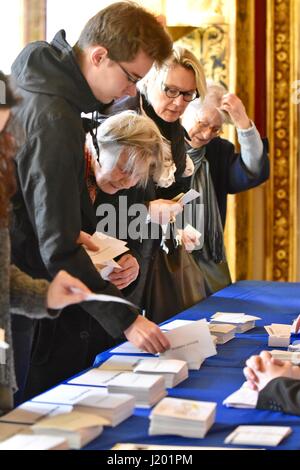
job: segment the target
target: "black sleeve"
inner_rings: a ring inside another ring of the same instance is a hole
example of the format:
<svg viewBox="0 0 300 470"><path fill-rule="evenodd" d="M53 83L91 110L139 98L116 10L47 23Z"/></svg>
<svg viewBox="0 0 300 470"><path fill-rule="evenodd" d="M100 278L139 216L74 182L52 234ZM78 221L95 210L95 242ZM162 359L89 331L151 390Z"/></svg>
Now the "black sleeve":
<svg viewBox="0 0 300 470"><path fill-rule="evenodd" d="M19 180L29 217L38 242L42 261L52 278L60 269L64 269L72 275L78 277L94 292L122 297L120 291L111 284L103 280L83 248L76 243L77 238L81 229L81 203L80 196L84 182L83 178L84 160L80 150L82 143L76 132L71 132L72 124L64 119L49 121L47 128L42 129L29 139L26 146L17 158L17 168ZM81 305L90 314L113 336L117 337L136 319L137 312L121 304L92 302L86 302ZM57 131L59 127L59 136L64 135L64 139L57 140Z"/></svg>
<svg viewBox="0 0 300 470"><path fill-rule="evenodd" d="M300 415L300 380L291 379L291 378L280 377L274 379L268 383L264 389L260 391L256 408L260 409L264 409L276 411L282 411L289 414Z"/></svg>

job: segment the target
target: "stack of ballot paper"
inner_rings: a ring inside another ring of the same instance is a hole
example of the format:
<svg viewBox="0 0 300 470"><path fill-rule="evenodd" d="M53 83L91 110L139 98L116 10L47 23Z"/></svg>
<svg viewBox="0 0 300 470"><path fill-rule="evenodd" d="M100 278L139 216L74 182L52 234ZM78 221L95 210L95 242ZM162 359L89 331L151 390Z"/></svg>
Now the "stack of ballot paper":
<svg viewBox="0 0 300 470"><path fill-rule="evenodd" d="M115 427L133 414L135 403L135 399L132 395L120 394L100 393L96 390L94 393L92 392L86 397L78 401L74 406L74 410L99 416L104 417L110 426Z"/></svg>
<svg viewBox="0 0 300 470"><path fill-rule="evenodd" d="M59 414L71 412L73 407L69 405L65 405L45 403L37 403L29 401L22 404L10 412L0 417L0 422L15 423L20 423L30 425L35 423L42 418L50 416L54 416Z"/></svg>
<svg viewBox="0 0 300 470"><path fill-rule="evenodd" d="M167 351L159 356L166 359L176 359L186 361L189 369L199 369L205 358L212 356L216 354L216 349L211 336L207 322L204 320L198 320L178 327L165 332L165 334L169 341L171 346Z"/></svg>
<svg viewBox="0 0 300 470"><path fill-rule="evenodd" d="M216 312L211 318L210 323L222 323L233 324L236 328L236 333L242 333L251 329L255 327L255 321L260 319L259 317L243 314L245 313L236 313Z"/></svg>
<svg viewBox="0 0 300 470"><path fill-rule="evenodd" d="M295 365L300 365L300 354L299 352L295 352L278 350L273 350L269 353L276 359L278 359L282 361L290 361Z"/></svg>
<svg viewBox="0 0 300 470"><path fill-rule="evenodd" d="M237 327L231 324L221 323L219 324L211 324L209 325L209 329L212 335L217 337L217 344L224 344L229 341L235 337L236 328Z"/></svg>
<svg viewBox="0 0 300 470"><path fill-rule="evenodd" d="M248 386L247 382L243 382L242 387L230 395L223 401L223 405L228 407L241 408L256 408L258 397L258 391L252 389Z"/></svg>
<svg viewBox="0 0 300 470"><path fill-rule="evenodd" d="M212 402L206 402L167 397L160 402L153 410L150 416L150 422L149 435L155 435L159 434L178 435L184 437L199 438L203 438L214 423L216 410L216 403Z"/></svg>
<svg viewBox="0 0 300 470"><path fill-rule="evenodd" d="M104 388L98 388L86 386L73 385L69 385L61 384L31 399L31 403L43 403L54 404L73 405L82 399L88 396L92 393L107 394L107 390Z"/></svg>
<svg viewBox="0 0 300 470"><path fill-rule="evenodd" d="M145 374L150 374L163 375L165 382L165 386L168 388L174 387L183 381L188 377L188 369L186 361L168 359L152 358L147 358L139 361L138 365L134 368L134 372Z"/></svg>
<svg viewBox="0 0 300 470"><path fill-rule="evenodd" d="M136 398L136 407L151 407L167 395L164 378L160 375L155 375L141 374L129 372L123 372L111 380L109 382L107 386L108 392L115 393L123 393L132 395Z"/></svg>
<svg viewBox="0 0 300 470"><path fill-rule="evenodd" d="M74 384L90 386L107 387L110 381L122 373L118 370L102 370L98 368L92 368L86 372L68 381L69 384Z"/></svg>
<svg viewBox="0 0 300 470"><path fill-rule="evenodd" d="M144 356L140 356L132 355L129 356L125 355L113 355L110 357L98 367L98 370L111 371L130 371L132 372L137 365L138 365L140 361L144 359Z"/></svg>
<svg viewBox="0 0 300 470"><path fill-rule="evenodd" d="M237 444L245 445L276 446L286 437L293 431L290 427L282 426L239 426L223 441L227 444Z"/></svg>
<svg viewBox="0 0 300 470"><path fill-rule="evenodd" d="M17 434L27 432L29 428L30 427L23 424L9 423L1 422L0 425L0 442L4 441L8 439Z"/></svg>
<svg viewBox="0 0 300 470"><path fill-rule="evenodd" d="M278 324L272 323L272 324L264 327L269 335L268 340L268 346L275 347L288 347L290 342L291 331L291 327L290 325L282 324Z"/></svg>
<svg viewBox="0 0 300 470"><path fill-rule="evenodd" d="M90 442L101 434L103 429L103 425L108 424L107 420L99 416L75 411L72 412L42 419L31 427L32 431L37 434L49 435L53 435L61 437L67 440L68 444L71 449L79 449Z"/></svg>
<svg viewBox="0 0 300 470"><path fill-rule="evenodd" d="M90 257L94 265L99 269L101 274L103 278L107 278L112 271L116 267L121 267L112 259L128 251L129 249L124 241L109 236L100 232L95 232L91 238L92 241L99 247L98 251L94 251L86 249L86 251Z"/></svg>
<svg viewBox="0 0 300 470"><path fill-rule="evenodd" d="M41 435L37 436L37 435L18 434L0 443L0 450L64 450L69 450L69 446L67 442L64 438L59 436Z"/></svg>

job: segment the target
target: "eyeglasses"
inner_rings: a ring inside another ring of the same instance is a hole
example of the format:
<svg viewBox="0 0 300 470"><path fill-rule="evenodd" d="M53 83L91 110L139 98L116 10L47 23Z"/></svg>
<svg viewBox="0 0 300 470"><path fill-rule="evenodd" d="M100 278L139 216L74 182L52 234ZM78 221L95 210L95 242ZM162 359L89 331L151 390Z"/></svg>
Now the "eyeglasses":
<svg viewBox="0 0 300 470"><path fill-rule="evenodd" d="M120 63L115 61L119 66L126 76L128 81L133 84L135 85L140 79L141 81L141 78L137 78L132 76Z"/></svg>
<svg viewBox="0 0 300 470"><path fill-rule="evenodd" d="M218 127L218 128L214 126L211 126L207 123L200 121L198 121L197 124L200 130L209 130L212 135L217 136L221 135L223 133L223 129Z"/></svg>
<svg viewBox="0 0 300 470"><path fill-rule="evenodd" d="M190 102L196 99L199 95L197 90L189 91L181 91L176 88L171 88L164 84L162 84L162 89L164 93L165 93L167 97L175 99L181 95L183 96L183 100L187 102Z"/></svg>

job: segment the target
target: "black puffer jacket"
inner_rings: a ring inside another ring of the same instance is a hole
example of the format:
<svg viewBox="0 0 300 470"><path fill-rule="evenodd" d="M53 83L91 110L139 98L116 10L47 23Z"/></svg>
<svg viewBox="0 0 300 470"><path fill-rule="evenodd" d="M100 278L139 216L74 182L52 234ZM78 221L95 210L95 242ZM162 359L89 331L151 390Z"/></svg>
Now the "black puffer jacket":
<svg viewBox="0 0 300 470"><path fill-rule="evenodd" d="M81 112L87 113L102 109L103 105L97 101L80 70L71 47L66 41L64 31L59 31L51 44L44 42L36 42L28 45L17 58L12 67L12 75L18 95L23 99L16 111L15 119L23 125L26 136L26 142L17 154L16 161L18 184L18 191L14 199L14 218L12 228L12 252L13 262L24 271L33 276L50 279L61 269L65 269L71 274L78 277L94 291L122 297L119 290L109 283L102 280L83 248L76 243L80 229L92 233L96 226L95 214L89 199L84 178L85 165L84 152L85 134L82 125ZM118 337L135 319L138 313L120 304L83 303L84 310L90 314L113 336Z"/></svg>

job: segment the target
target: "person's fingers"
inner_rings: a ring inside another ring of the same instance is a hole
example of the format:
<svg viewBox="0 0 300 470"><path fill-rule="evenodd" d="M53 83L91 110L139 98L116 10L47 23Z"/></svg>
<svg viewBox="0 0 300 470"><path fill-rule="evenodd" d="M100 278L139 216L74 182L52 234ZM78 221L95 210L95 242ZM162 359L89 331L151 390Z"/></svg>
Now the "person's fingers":
<svg viewBox="0 0 300 470"><path fill-rule="evenodd" d="M270 361L272 359L272 355L267 351L262 351L260 354L261 359L264 361Z"/></svg>
<svg viewBox="0 0 300 470"><path fill-rule="evenodd" d="M246 365L251 368L255 370L260 370L261 368L261 358L258 356L252 356L246 361Z"/></svg>
<svg viewBox="0 0 300 470"><path fill-rule="evenodd" d="M257 377L256 375L251 368L252 367L245 367L243 370L243 372L246 378L251 381L253 382L257 381Z"/></svg>

